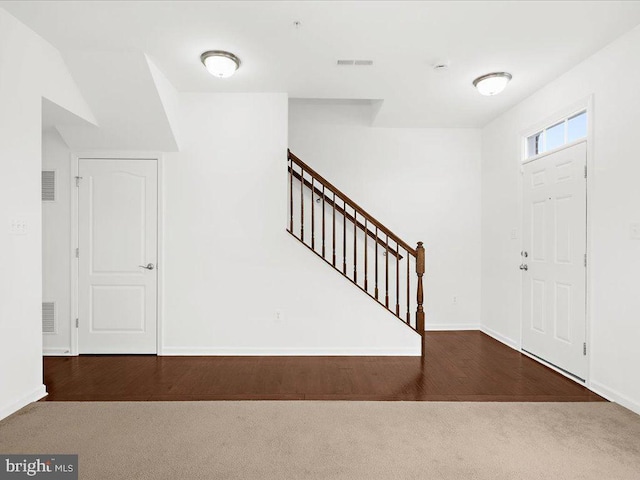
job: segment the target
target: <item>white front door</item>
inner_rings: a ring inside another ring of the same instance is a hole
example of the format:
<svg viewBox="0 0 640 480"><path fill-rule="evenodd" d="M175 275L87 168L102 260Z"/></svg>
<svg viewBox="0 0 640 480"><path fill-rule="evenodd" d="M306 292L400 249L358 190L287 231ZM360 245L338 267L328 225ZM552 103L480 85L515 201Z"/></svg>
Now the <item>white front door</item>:
<svg viewBox="0 0 640 480"><path fill-rule="evenodd" d="M79 159L79 166L79 281L79 314L78 341L79 353L156 353L157 243L157 161L151 160L98 159Z"/></svg>
<svg viewBox="0 0 640 480"><path fill-rule="evenodd" d="M524 166L523 237L522 265L523 273L523 306L522 349L584 380L587 372L586 345L586 169L586 142L578 144L535 160Z"/></svg>

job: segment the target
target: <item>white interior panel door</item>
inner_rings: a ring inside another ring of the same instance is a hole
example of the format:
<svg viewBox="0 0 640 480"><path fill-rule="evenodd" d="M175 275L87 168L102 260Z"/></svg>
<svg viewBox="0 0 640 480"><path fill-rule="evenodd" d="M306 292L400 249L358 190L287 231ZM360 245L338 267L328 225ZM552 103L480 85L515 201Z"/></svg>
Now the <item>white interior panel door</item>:
<svg viewBox="0 0 640 480"><path fill-rule="evenodd" d="M79 353L156 353L157 243L157 164L156 160L80 159L79 164L80 185L79 190L79 313L78 340Z"/></svg>
<svg viewBox="0 0 640 480"><path fill-rule="evenodd" d="M521 269L526 268L523 272L523 305L522 348L581 379L586 379L587 367L586 354L584 350L586 339L586 169L586 144L584 142L533 161L524 166L523 238L523 255Z"/></svg>

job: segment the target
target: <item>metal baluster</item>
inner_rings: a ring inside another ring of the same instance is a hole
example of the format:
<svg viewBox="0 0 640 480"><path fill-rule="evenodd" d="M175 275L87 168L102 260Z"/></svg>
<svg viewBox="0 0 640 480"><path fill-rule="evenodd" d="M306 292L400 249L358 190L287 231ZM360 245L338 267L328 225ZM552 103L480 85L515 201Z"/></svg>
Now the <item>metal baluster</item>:
<svg viewBox="0 0 640 480"><path fill-rule="evenodd" d="M399 250L399 245L397 241L396 242L396 316L400 316L399 293L399 257L400 259Z"/></svg>
<svg viewBox="0 0 640 480"><path fill-rule="evenodd" d="M378 288L378 228L376 225L375 236L375 289L374 291L375 295L375 299L378 300L379 289Z"/></svg>
<svg viewBox="0 0 640 480"><path fill-rule="evenodd" d="M406 268L407 272L406 278L407 284L407 304L406 319L406 323L410 325L410 255L408 251L407 252L407 264Z"/></svg>
<svg viewBox="0 0 640 480"><path fill-rule="evenodd" d="M289 159L289 179L290 201L290 213L289 232L293 234L293 209L294 211L293 202L293 163L292 159Z"/></svg>
<svg viewBox="0 0 640 480"><path fill-rule="evenodd" d="M335 269L336 265L336 211L336 199L335 192L333 192L333 199L332 203L333 209L333 218L332 239L333 255L332 264Z"/></svg>
<svg viewBox="0 0 640 480"><path fill-rule="evenodd" d="M357 212L354 207L354 214L353 218L354 224L354 263L353 280L357 285Z"/></svg>
<svg viewBox="0 0 640 480"><path fill-rule="evenodd" d="M300 179L301 191L301 239L304 244L304 171L302 167L301 168L301 175Z"/></svg>
<svg viewBox="0 0 640 480"><path fill-rule="evenodd" d="M323 183L322 190L322 257L325 258L325 186Z"/></svg>
<svg viewBox="0 0 640 480"><path fill-rule="evenodd" d="M385 305L388 309L389 305L389 250L388 240L389 240L388 234L386 234L385 247L386 251L385 260Z"/></svg>
<svg viewBox="0 0 640 480"><path fill-rule="evenodd" d="M364 226L365 230L364 241L364 288L368 293L368 258L367 245L368 229L368 225L367 218L365 218Z"/></svg>
<svg viewBox="0 0 640 480"><path fill-rule="evenodd" d="M311 247L315 252L315 206L314 195L315 191L314 182L314 177L312 177L311 184Z"/></svg>
<svg viewBox="0 0 640 480"><path fill-rule="evenodd" d="M346 209L346 203L343 199L343 255L343 273L346 277L347 272L346 265L346 214L347 216Z"/></svg>

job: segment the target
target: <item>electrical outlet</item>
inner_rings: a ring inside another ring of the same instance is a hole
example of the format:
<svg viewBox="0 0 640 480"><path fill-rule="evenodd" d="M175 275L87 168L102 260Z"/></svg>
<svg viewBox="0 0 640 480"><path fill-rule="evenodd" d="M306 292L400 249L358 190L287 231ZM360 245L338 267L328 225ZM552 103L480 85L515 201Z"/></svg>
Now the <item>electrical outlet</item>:
<svg viewBox="0 0 640 480"><path fill-rule="evenodd" d="M276 310L275 313L275 317L276 323L280 323L281 322L283 318L283 314L281 310Z"/></svg>
<svg viewBox="0 0 640 480"><path fill-rule="evenodd" d="M13 235L23 235L27 234L28 230L27 223L24 219L15 219L11 219L9 230L9 233Z"/></svg>
<svg viewBox="0 0 640 480"><path fill-rule="evenodd" d="M458 303L458 297L453 295L452 300L453 305L457 305Z"/></svg>
<svg viewBox="0 0 640 480"><path fill-rule="evenodd" d="M640 223L631 223L630 226L630 238L636 240L640 240Z"/></svg>

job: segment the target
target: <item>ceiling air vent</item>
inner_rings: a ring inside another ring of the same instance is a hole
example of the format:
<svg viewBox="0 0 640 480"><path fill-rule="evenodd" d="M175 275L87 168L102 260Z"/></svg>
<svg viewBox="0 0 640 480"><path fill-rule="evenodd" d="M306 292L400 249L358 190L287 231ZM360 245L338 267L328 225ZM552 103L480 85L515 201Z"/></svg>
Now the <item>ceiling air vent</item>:
<svg viewBox="0 0 640 480"><path fill-rule="evenodd" d="M42 201L55 201L55 171L42 171Z"/></svg>
<svg viewBox="0 0 640 480"><path fill-rule="evenodd" d="M56 333L56 321L55 306L55 302L42 302L42 333Z"/></svg>
<svg viewBox="0 0 640 480"><path fill-rule="evenodd" d="M372 66L374 61L370 60L350 60L344 59L342 60L337 60L337 65L342 66Z"/></svg>

